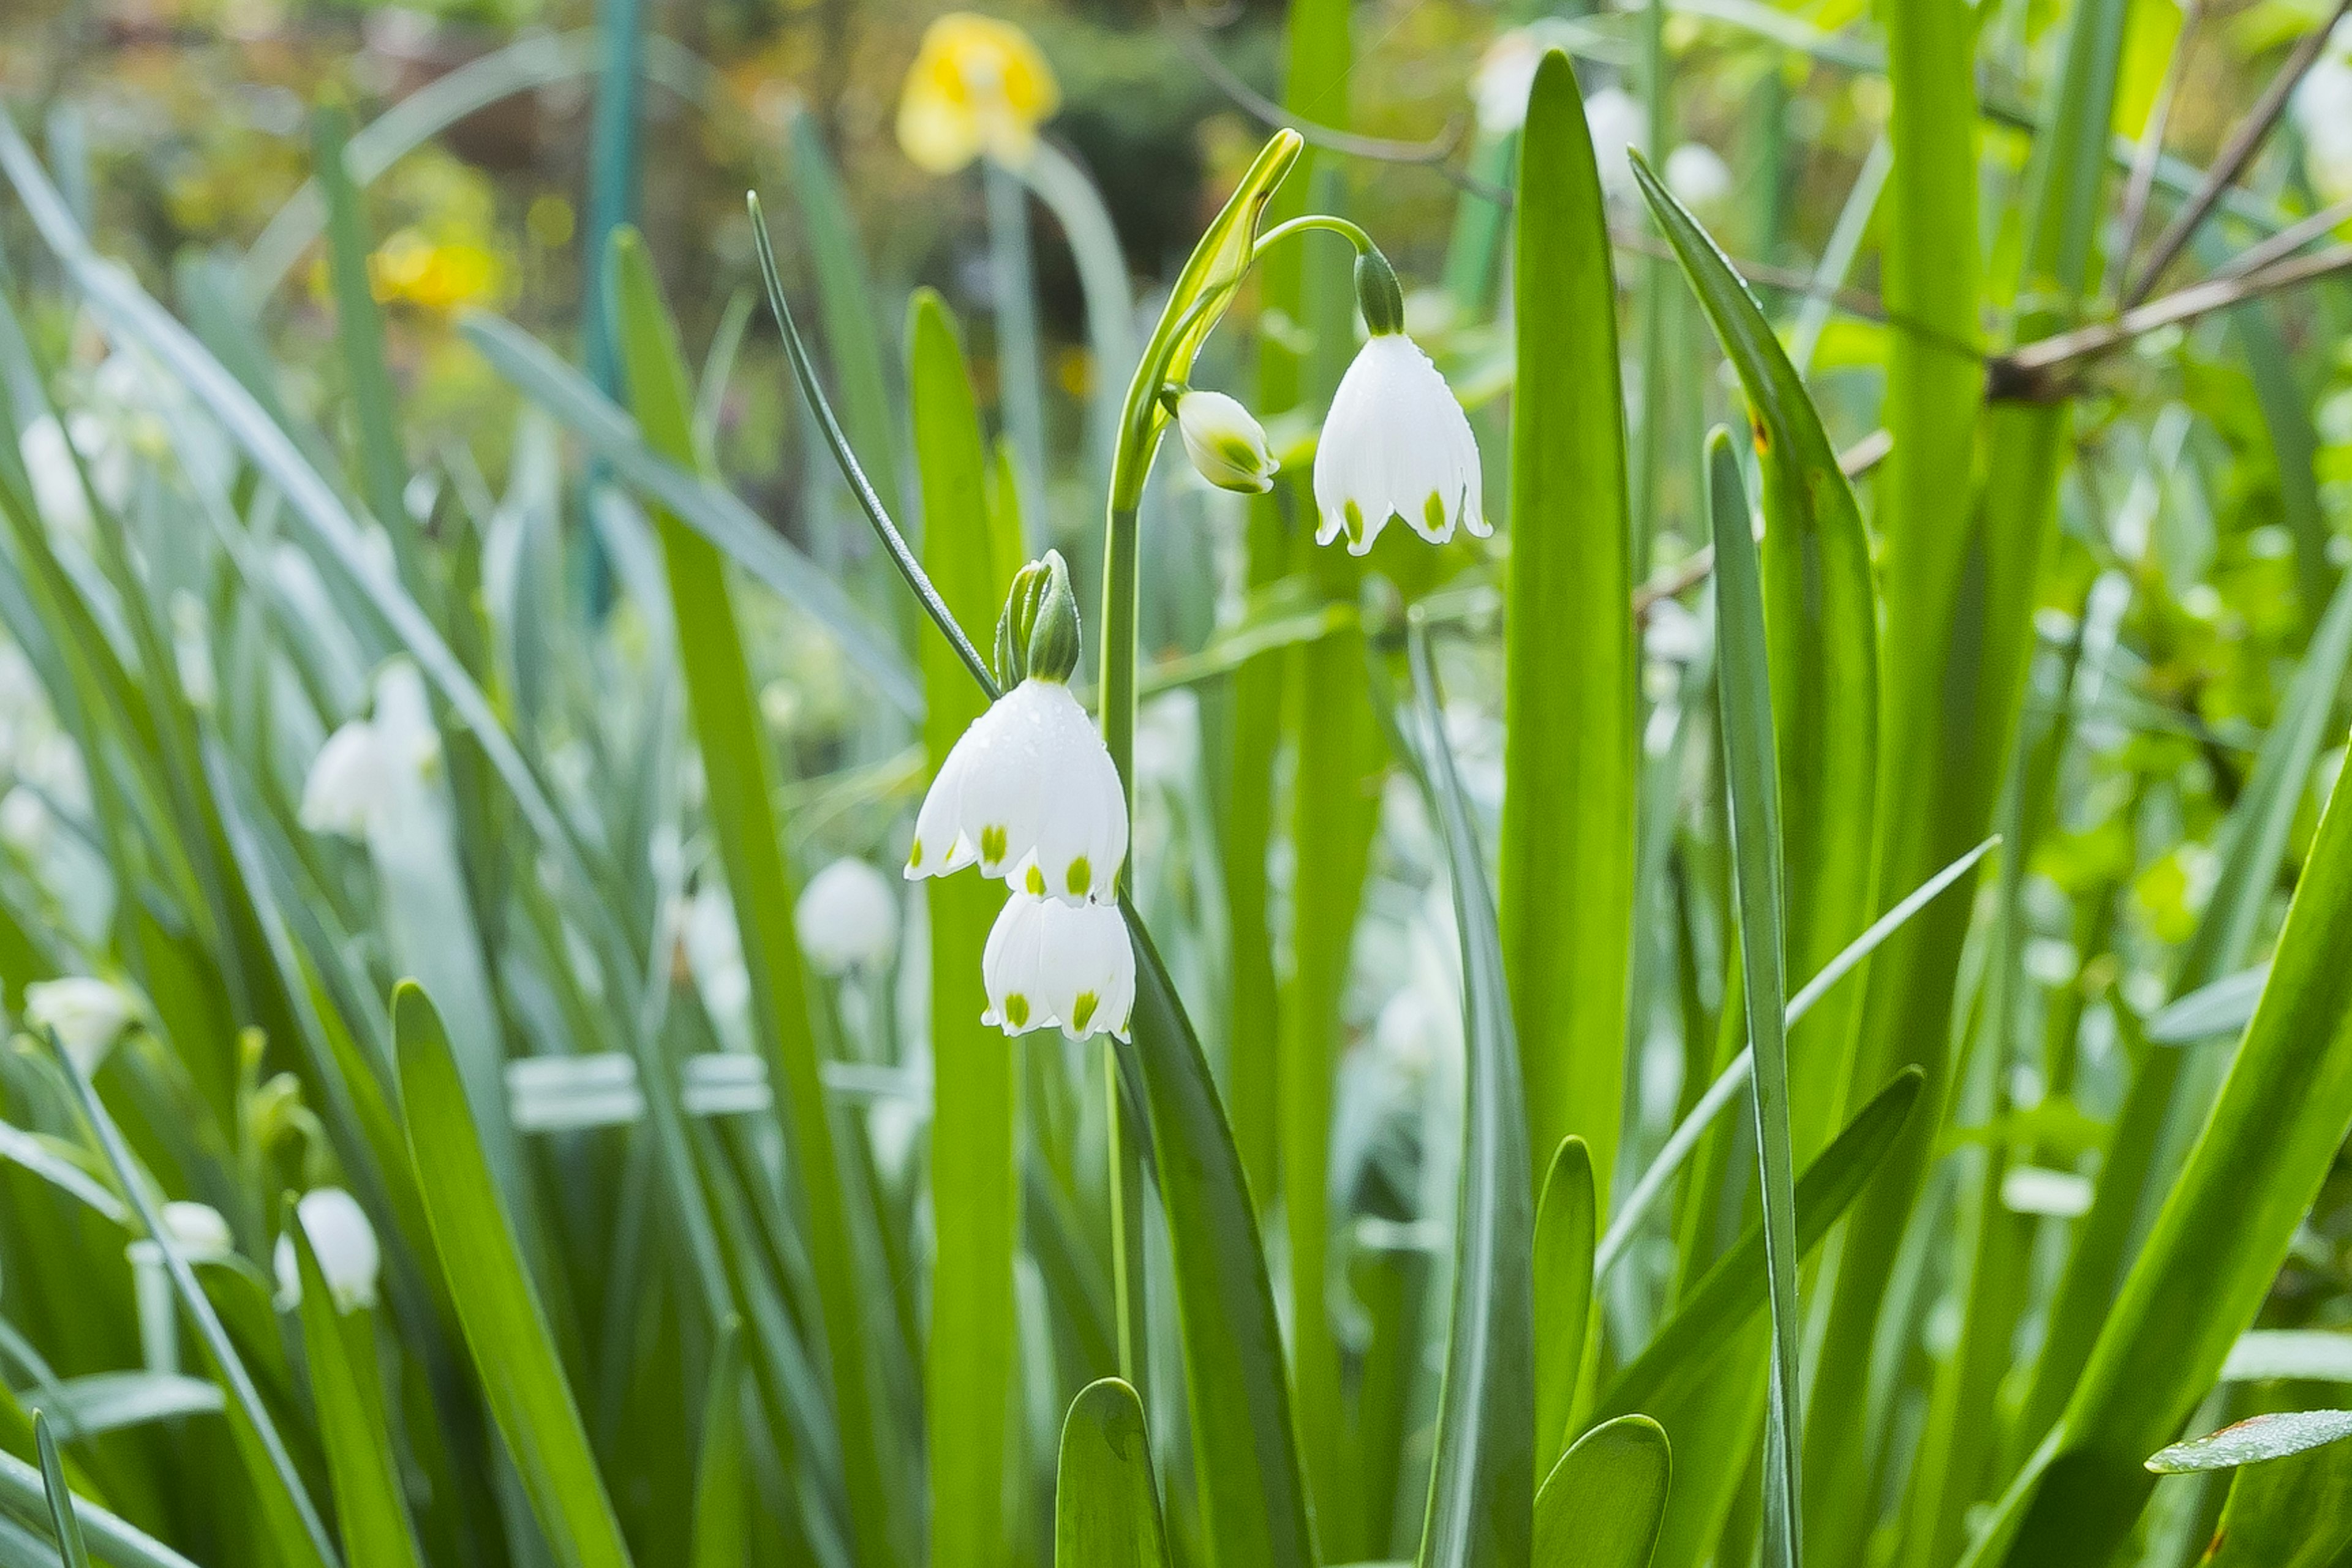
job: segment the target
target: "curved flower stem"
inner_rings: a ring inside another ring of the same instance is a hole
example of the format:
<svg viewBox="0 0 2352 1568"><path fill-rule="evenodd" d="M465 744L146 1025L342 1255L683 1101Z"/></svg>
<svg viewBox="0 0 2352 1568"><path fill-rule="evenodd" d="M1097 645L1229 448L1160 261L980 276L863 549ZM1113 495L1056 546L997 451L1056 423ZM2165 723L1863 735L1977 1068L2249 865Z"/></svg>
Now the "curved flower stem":
<svg viewBox="0 0 2352 1568"><path fill-rule="evenodd" d="M1349 239L1360 255L1378 254L1378 247L1360 226L1336 215L1309 214L1281 223L1256 237L1250 259L1253 265L1276 242L1306 232L1320 230L1339 234Z"/></svg>

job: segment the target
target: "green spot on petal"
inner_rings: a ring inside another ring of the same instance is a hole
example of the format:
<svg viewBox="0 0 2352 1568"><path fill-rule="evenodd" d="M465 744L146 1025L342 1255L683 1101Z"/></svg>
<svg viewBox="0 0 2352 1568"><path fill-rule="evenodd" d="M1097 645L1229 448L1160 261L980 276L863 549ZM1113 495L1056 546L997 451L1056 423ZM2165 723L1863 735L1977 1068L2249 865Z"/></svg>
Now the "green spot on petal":
<svg viewBox="0 0 2352 1568"><path fill-rule="evenodd" d="M1344 531L1350 544L1361 542L1364 531L1364 520L1360 506L1351 499L1344 506Z"/></svg>
<svg viewBox="0 0 2352 1568"><path fill-rule="evenodd" d="M1094 993L1082 993L1076 997L1070 1021L1072 1027L1083 1033L1087 1028L1098 1005L1098 998Z"/></svg>
<svg viewBox="0 0 2352 1568"><path fill-rule="evenodd" d="M1003 1011L1006 1022L1014 1029L1025 1026L1030 1016L1030 1007L1024 996L1017 993L1008 994L1003 1003Z"/></svg>
<svg viewBox="0 0 2352 1568"><path fill-rule="evenodd" d="M1439 493L1433 490L1429 495L1424 505L1424 516L1427 531L1433 534L1440 533L1444 530L1446 521L1444 501Z"/></svg>
<svg viewBox="0 0 2352 1568"><path fill-rule="evenodd" d="M1033 864L1028 869L1025 880L1025 891L1034 896L1044 896L1049 889L1041 868Z"/></svg>
<svg viewBox="0 0 2352 1568"><path fill-rule="evenodd" d="M1091 867L1088 858L1080 855L1069 864L1066 880L1068 893L1073 896L1083 896L1090 890L1092 883ZM1037 891L1044 892L1041 885Z"/></svg>
<svg viewBox="0 0 2352 1568"><path fill-rule="evenodd" d="M920 868L923 858L923 845L918 837L911 844L908 864L910 868Z"/></svg>
<svg viewBox="0 0 2352 1568"><path fill-rule="evenodd" d="M1001 824L982 826L980 846L982 858L992 865L1001 863L1007 856L1008 828Z"/></svg>

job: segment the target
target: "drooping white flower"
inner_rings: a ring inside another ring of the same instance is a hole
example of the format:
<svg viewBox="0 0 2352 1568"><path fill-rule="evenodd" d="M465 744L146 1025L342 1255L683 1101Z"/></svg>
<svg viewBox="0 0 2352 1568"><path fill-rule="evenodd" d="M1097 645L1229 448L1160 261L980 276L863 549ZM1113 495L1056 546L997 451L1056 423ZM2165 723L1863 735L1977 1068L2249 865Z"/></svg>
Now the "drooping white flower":
<svg viewBox="0 0 2352 1568"><path fill-rule="evenodd" d="M87 491L65 426L52 415L43 414L28 423L19 436L19 450L37 509L52 533L85 540L94 522Z"/></svg>
<svg viewBox="0 0 2352 1568"><path fill-rule="evenodd" d="M1126 1039L1135 991L1135 960L1123 916L1116 904L1075 903L1016 893L1007 903L992 930L983 952L983 976L989 1005L982 1021L1013 1037L1053 1026L1076 1041L1106 1031Z"/></svg>
<svg viewBox="0 0 2352 1568"><path fill-rule="evenodd" d="M1317 449L1312 482L1319 518L1316 542L1325 545L1344 535L1350 554L1366 554L1391 518L1400 518L1432 543L1450 541L1458 523L1481 538L1492 532L1483 512L1481 471L1476 443L1463 408L1433 363L1401 330L1375 331L1347 371L1333 398Z"/></svg>
<svg viewBox="0 0 2352 1568"><path fill-rule="evenodd" d="M53 1029L69 1059L84 1077L94 1074L119 1038L140 1017L140 1002L130 991L111 982L89 976L71 976L28 984L25 988L21 1017L26 1027L35 1033Z"/></svg>
<svg viewBox="0 0 2352 1568"><path fill-rule="evenodd" d="M377 1237L363 1209L351 1194L340 1188L321 1187L305 1194L296 1204L296 1219L304 1228L338 1313L374 1306L382 1259ZM273 1257L281 1306L298 1306L301 1298L301 1277L293 1237L280 1235Z"/></svg>
<svg viewBox="0 0 2352 1568"><path fill-rule="evenodd" d="M1175 412L1183 444L1195 469L1212 484L1240 493L1263 494L1271 489L1273 476L1281 466L1269 450L1263 427L1238 401L1223 394L1189 389L1176 397Z"/></svg>
<svg viewBox="0 0 2352 1568"><path fill-rule="evenodd" d="M845 857L832 861L807 882L793 910L795 928L803 954L820 972L836 975L852 969L880 970L897 952L898 927L897 897L885 876L864 859Z"/></svg>
<svg viewBox="0 0 2352 1568"><path fill-rule="evenodd" d="M1115 767L1091 720L1063 680L1032 674L998 700L960 738L941 765L919 813L905 873L909 879L947 874L975 863L987 877L1003 877L1014 890L1077 903L1111 888L1126 855L1129 825L1124 794Z"/></svg>
<svg viewBox="0 0 2352 1568"><path fill-rule="evenodd" d="M1698 210L1714 205L1727 197L1734 188L1734 177L1728 165L1714 149L1701 142L1690 142L1676 146L1668 153L1662 174L1668 189L1685 206Z"/></svg>
<svg viewBox="0 0 2352 1568"><path fill-rule="evenodd" d="M234 1250L234 1238L227 1221L216 1209L199 1202L178 1200L164 1203L161 1214L162 1226L173 1244L183 1255L220 1256Z"/></svg>

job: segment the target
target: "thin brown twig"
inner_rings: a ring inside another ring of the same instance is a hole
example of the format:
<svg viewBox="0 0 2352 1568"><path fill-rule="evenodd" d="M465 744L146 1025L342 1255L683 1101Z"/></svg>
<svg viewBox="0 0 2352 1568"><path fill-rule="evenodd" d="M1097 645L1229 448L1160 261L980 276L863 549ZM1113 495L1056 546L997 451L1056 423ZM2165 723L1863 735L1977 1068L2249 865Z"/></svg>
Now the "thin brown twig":
<svg viewBox="0 0 2352 1568"><path fill-rule="evenodd" d="M2342 244L2311 255L2284 261L2252 272L2210 279L2127 310L2116 320L2089 325L2025 344L1990 363L1990 397L2040 401L2056 394L2051 373L2065 365L2111 352L2151 331L2186 321L2252 299L2352 268L2352 244Z"/></svg>
<svg viewBox="0 0 2352 1568"><path fill-rule="evenodd" d="M2301 249L2305 245L2352 221L2352 198L2347 198L2284 229L2231 259L2212 275L2217 279L2242 276L2260 269Z"/></svg>
<svg viewBox="0 0 2352 1568"><path fill-rule="evenodd" d="M1654 606L1661 601L1675 598L1706 579L1712 571L1714 553L1712 545L1703 545L1687 557L1636 587L1632 595L1632 608L1637 622L1645 621Z"/></svg>
<svg viewBox="0 0 2352 1568"><path fill-rule="evenodd" d="M2137 245L2160 159L2173 104L2197 40L2197 31L2205 16L2202 0L2183 0L2181 26L2137 150L2127 187L2115 256L2126 266Z"/></svg>
<svg viewBox="0 0 2352 1568"><path fill-rule="evenodd" d="M2227 187L2234 183L2263 143L2293 92L2317 58L2336 26L2352 7L2352 0L2337 0L2326 19L2303 38L2264 89L2264 93L2236 129L2190 200L2158 238L2146 263L2122 297L2126 307L2137 306L2197 232Z"/></svg>

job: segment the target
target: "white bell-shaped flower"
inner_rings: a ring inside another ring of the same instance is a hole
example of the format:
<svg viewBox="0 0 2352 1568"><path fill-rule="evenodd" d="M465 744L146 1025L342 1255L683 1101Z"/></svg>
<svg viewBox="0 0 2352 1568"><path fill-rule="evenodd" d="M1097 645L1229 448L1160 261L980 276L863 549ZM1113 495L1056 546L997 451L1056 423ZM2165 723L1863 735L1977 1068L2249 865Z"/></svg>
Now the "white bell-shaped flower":
<svg viewBox="0 0 2352 1568"><path fill-rule="evenodd" d="M387 662L376 679L373 718L347 721L330 735L312 761L299 807L299 819L306 829L362 841L408 789L436 768L440 757L438 732L432 722L428 697L421 676L405 658Z"/></svg>
<svg viewBox="0 0 2352 1568"><path fill-rule="evenodd" d="M1391 518L1399 518L1433 544L1450 541L1458 524L1483 538L1493 531L1483 512L1482 480L1476 442L1461 405L1433 362L1401 330L1375 331L1347 371L1333 398L1316 452L1313 484L1318 515L1317 543L1327 544L1344 536L1349 554L1365 555Z"/></svg>
<svg viewBox="0 0 2352 1568"><path fill-rule="evenodd" d="M1185 449L1195 469L1210 483L1238 493L1263 494L1271 489L1272 478L1281 466L1270 452L1263 427L1236 399L1220 393L1187 390L1175 398L1175 415Z"/></svg>
<svg viewBox="0 0 2352 1568"><path fill-rule="evenodd" d="M878 970L886 966L898 949L898 918L897 897L886 877L865 859L844 857L830 863L809 880L795 904L794 923L803 954L823 973L838 974L853 969Z"/></svg>
<svg viewBox="0 0 2352 1568"><path fill-rule="evenodd" d="M1076 1041L1106 1031L1126 1039L1135 993L1135 959L1123 916L1116 904L1084 902L1076 904L1017 893L1007 903L992 927L983 952L983 976L989 1005L982 1021L1013 1037L1053 1026Z"/></svg>
<svg viewBox="0 0 2352 1568"><path fill-rule="evenodd" d="M321 1187L305 1194L296 1204L296 1219L304 1228L338 1313L346 1313L376 1304L382 1255L375 1233L363 1209L351 1194L340 1188ZM299 1305L301 1282L298 1256L291 1235L280 1235L273 1257L281 1306Z"/></svg>
<svg viewBox="0 0 2352 1568"><path fill-rule="evenodd" d="M109 981L87 976L72 976L28 984L25 988L21 1016L26 1028L36 1033L53 1029L69 1059L84 1077L94 1074L118 1039L141 1016L139 1000L126 989Z"/></svg>
<svg viewBox="0 0 2352 1568"><path fill-rule="evenodd" d="M196 1261L219 1259L235 1252L235 1240L227 1221L216 1209L199 1202L176 1200L164 1203L160 1214L162 1236L182 1258ZM127 1244L126 1256L136 1265L161 1267L163 1258L155 1240L144 1237Z"/></svg>
<svg viewBox="0 0 2352 1568"><path fill-rule="evenodd" d="M948 874L976 862L984 875L1003 878L1015 891L1076 903L1112 888L1126 854L1129 825L1124 793L1115 766L1090 718L1063 680L1033 674L1008 691L968 728L943 762L920 809L905 873L908 879Z"/></svg>

